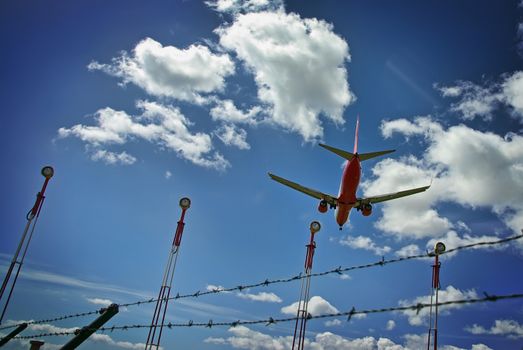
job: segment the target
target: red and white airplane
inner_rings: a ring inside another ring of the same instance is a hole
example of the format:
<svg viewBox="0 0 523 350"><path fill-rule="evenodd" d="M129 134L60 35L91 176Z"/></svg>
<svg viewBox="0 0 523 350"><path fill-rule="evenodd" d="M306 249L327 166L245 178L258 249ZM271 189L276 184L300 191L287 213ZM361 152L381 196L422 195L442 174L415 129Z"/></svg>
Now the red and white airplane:
<svg viewBox="0 0 523 350"><path fill-rule="evenodd" d="M387 194L363 198L359 198L356 194L361 175L361 169L360 162L379 156L393 152L396 150L390 150L359 154L357 151L358 144L359 117L356 124L354 151L352 153L323 144L318 144L324 148L335 153L343 158L347 159L343 172L340 185L339 193L337 197L312 189L303 186L270 173L269 176L274 180L301 192L320 200L318 208L319 212L324 213L330 208L335 210L335 217L341 231L343 225L347 222L351 208L355 208L365 216L369 216L372 212L372 204L412 195L427 190L430 186L425 186Z"/></svg>

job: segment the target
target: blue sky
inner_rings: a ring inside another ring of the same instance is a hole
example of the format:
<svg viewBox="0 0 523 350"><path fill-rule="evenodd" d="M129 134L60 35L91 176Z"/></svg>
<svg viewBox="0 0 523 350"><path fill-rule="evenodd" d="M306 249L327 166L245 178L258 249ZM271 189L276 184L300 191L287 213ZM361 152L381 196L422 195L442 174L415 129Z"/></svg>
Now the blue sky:
<svg viewBox="0 0 523 350"><path fill-rule="evenodd" d="M321 271L423 252L440 239L450 247L519 234L523 226L523 10L517 1L380 2L220 0L216 1L130 1L52 2L3 1L0 7L0 34L3 46L0 62L2 119L1 159L11 170L2 174L2 216L1 265L4 272L18 244L27 213L43 181L39 168L49 164L55 168L37 230L6 318L9 322L50 317L99 308L108 301L124 303L157 295L179 213L178 200L185 195L192 199L172 291L189 294L213 286L232 286L297 275L302 269L310 221L321 221L313 271ZM411 261L375 269L355 271L343 277L314 277L311 288L317 313L392 306L425 300L430 290L430 261ZM268 171L327 193L337 194L343 159L317 146L319 142L352 151L356 115L360 115L360 152L397 148L393 155L364 162L360 195L380 194L432 183L429 192L376 206L370 218L352 212L350 223L340 232L331 213L319 214L317 201L268 179ZM450 299L521 292L522 243L518 241L503 247L466 251L443 259L441 297ZM326 324L323 320L309 321L307 339L318 349L418 349L428 330L426 316L391 313ZM523 305L517 300L445 310L440 319L440 343L447 349L519 349L523 343ZM299 282L235 293L212 295L170 304L167 319L172 322L250 319L282 316L299 297ZM293 324L269 326L167 330L161 340L165 348L228 349L288 349ZM83 349L142 349L148 333L143 329L102 336L83 345ZM154 311L150 305L122 310L110 324L148 324ZM92 319L80 318L44 326L31 332L83 326ZM64 337L45 338L48 350L67 341ZM17 341L7 349L28 348Z"/></svg>

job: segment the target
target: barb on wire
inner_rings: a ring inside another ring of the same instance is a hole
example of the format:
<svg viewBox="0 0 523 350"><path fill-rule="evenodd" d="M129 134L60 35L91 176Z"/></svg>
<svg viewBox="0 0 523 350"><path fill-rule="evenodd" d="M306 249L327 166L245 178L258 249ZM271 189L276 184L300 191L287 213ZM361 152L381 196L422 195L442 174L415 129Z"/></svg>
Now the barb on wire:
<svg viewBox="0 0 523 350"><path fill-rule="evenodd" d="M192 320L187 323L170 323L164 326L170 329L181 327L193 327L210 328L218 326L224 326L235 327L239 325L246 325L263 324L268 325L276 323L295 321L298 317L278 318L269 317L268 319L250 320L239 320L232 322L213 322L213 321L194 323ZM320 319L344 316L348 316L349 321L354 315L363 314L372 314L389 312L413 310L419 312L420 310L431 306L431 303L418 303L413 305L362 310L358 310L353 306L350 311L317 315L313 316L309 314L308 319ZM518 294L502 295L487 295L483 298L461 299L437 303L438 306L443 306L455 304L467 304L487 302L492 302L511 299L523 298L523 292ZM62 332L44 333L28 336L22 336L14 337L17 339L31 339L50 336L55 336L72 335L78 330L76 330ZM150 328L152 325L125 325L121 326L101 327L97 331L107 331L124 330L146 328Z"/></svg>
<svg viewBox="0 0 523 350"><path fill-rule="evenodd" d="M242 290L247 289L268 286L272 284L287 283L305 278L307 276L300 273L292 277L271 280L267 279L258 283L243 285L239 285L235 287L225 288L219 287L203 292L198 291L195 293L191 293L182 295L178 293L174 296L170 296L169 300L187 298L193 298L211 294L216 294ZM409 256L386 260L382 257L379 261L373 263L358 265L347 267L338 267L327 271L309 274L312 278L332 274L342 274L349 271L369 268L391 264L409 260L427 258L432 257L434 253L428 252L427 253ZM448 254L457 251L481 246L496 245L505 243L523 238L523 234L519 235L513 236L495 241L478 242L449 249L439 255ZM54 322L66 319L91 315L99 313L99 310L63 316L45 320L30 321L26 322L28 325ZM154 297L147 300L143 300L127 303L118 304L119 307L128 307L152 303L158 301ZM22 323L0 327L0 331L5 329L14 328Z"/></svg>

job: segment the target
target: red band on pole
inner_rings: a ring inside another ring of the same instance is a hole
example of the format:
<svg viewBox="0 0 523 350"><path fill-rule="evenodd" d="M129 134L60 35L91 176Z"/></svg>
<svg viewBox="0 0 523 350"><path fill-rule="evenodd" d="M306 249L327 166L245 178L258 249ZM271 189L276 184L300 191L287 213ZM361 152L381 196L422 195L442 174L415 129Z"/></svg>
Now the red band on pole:
<svg viewBox="0 0 523 350"><path fill-rule="evenodd" d="M314 236L312 232L310 242L307 246L307 251L305 263L305 269L310 269L312 268L314 252L316 245L313 239L314 239Z"/></svg>
<svg viewBox="0 0 523 350"><path fill-rule="evenodd" d="M173 243L174 246L178 247L181 243L181 241L183 233L184 225L185 225L183 221L184 219L186 209L182 209L182 212L180 220L178 223Z"/></svg>

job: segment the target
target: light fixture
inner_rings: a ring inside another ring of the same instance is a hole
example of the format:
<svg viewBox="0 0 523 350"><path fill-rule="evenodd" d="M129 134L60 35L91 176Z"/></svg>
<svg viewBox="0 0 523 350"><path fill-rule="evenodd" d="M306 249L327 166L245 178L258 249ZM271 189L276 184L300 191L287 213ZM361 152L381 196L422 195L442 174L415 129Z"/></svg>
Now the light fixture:
<svg viewBox="0 0 523 350"><path fill-rule="evenodd" d="M310 229L313 234L317 233L321 228L321 224L317 221L312 221L310 225Z"/></svg>
<svg viewBox="0 0 523 350"><path fill-rule="evenodd" d="M436 255L439 255L445 252L446 248L445 244L441 242L437 242L434 248L434 251Z"/></svg>
<svg viewBox="0 0 523 350"><path fill-rule="evenodd" d="M54 174L54 169L50 166L46 166L42 168L41 173L45 178L50 179Z"/></svg>
<svg viewBox="0 0 523 350"><path fill-rule="evenodd" d="M180 200L179 204L182 209L184 209L184 210L189 208L191 203L190 199L186 197L184 197Z"/></svg>

